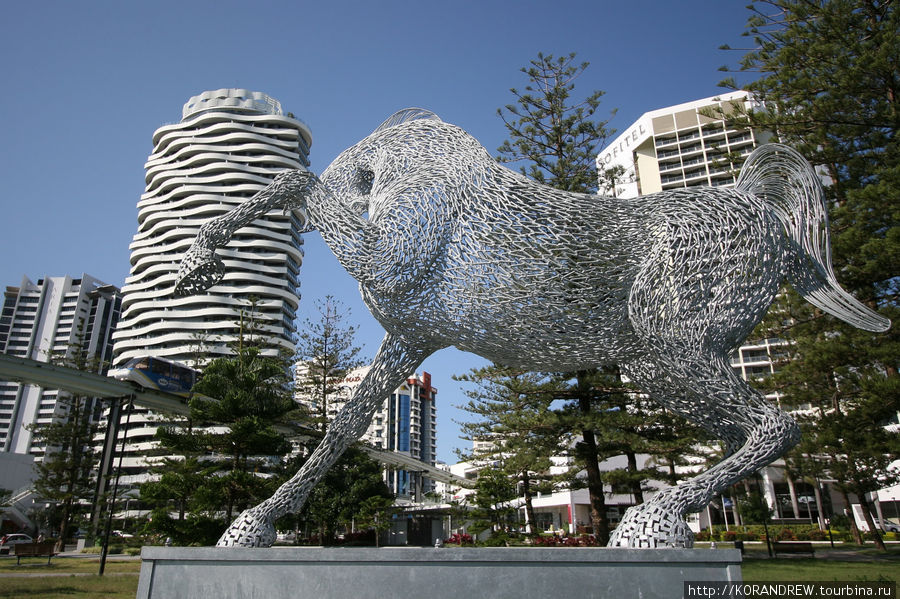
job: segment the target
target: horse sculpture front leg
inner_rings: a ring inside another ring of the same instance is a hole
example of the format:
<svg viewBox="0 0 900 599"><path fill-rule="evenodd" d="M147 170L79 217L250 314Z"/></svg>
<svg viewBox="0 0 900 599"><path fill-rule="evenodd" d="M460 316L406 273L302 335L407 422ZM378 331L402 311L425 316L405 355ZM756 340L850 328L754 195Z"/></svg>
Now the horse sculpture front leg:
<svg viewBox="0 0 900 599"><path fill-rule="evenodd" d="M183 296L199 293L218 283L223 278L225 271L224 265L214 250L226 245L234 232L276 208L300 211L305 219L306 197L312 188L318 184L318 180L314 174L305 170L289 170L281 173L266 187L237 208L218 218L209 221L202 226L193 244L182 258L175 286L175 294Z"/></svg>
<svg viewBox="0 0 900 599"><path fill-rule="evenodd" d="M382 405L386 397L407 378L433 350L410 346L388 333L384 339L369 372L357 388L350 400L331 423L324 438L300 470L268 499L257 506L244 511L225 532L218 541L217 546L266 547L271 546L275 539L274 521L284 515L297 512L305 502L311 490L346 449L365 432L375 411Z"/></svg>

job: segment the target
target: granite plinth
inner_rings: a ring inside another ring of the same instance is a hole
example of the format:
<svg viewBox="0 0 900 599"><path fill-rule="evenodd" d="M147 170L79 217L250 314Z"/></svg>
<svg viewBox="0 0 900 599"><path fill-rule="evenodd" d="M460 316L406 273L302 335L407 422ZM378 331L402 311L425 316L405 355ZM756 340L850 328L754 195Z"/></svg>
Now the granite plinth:
<svg viewBox="0 0 900 599"><path fill-rule="evenodd" d="M378 599L405 597L426 597L430 599L466 599L574 597L585 598L682 597L683 581L741 581L739 550L672 549L654 550L579 548L316 548L305 547L223 548L145 547L142 552L142 564L137 599L253 598Z"/></svg>

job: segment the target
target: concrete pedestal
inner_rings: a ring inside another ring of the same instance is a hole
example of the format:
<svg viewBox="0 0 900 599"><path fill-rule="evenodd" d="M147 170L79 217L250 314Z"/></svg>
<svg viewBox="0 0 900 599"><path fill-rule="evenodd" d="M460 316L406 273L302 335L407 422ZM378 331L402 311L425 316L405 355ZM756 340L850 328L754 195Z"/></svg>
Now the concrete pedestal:
<svg viewBox="0 0 900 599"><path fill-rule="evenodd" d="M137 599L223 599L227 598L292 599L391 599L396 598L467 599L575 597L586 598L682 598L683 581L741 581L739 550L677 549L651 550L576 548L346 548L273 547L269 549L144 547Z"/></svg>

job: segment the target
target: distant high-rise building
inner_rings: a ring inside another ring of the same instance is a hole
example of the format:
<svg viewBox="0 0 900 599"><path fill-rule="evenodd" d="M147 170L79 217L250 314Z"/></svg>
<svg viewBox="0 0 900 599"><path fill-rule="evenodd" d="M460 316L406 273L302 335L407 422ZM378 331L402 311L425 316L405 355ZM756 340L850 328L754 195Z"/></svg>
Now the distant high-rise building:
<svg viewBox="0 0 900 599"><path fill-rule="evenodd" d="M424 371L421 376L413 374L388 397L376 413L361 440L377 449L404 454L434 467L436 459L436 401L437 389L431 386L431 375ZM384 472L385 483L399 499L422 501L424 493L434 492L434 482L418 473L389 467ZM369 370L368 366L352 370L339 386L339 390L327 398L326 413L329 421L333 419L351 397L352 393ZM296 399L313 413L318 414L321 410L318 399L298 394ZM298 377L302 372L302 367L298 365Z"/></svg>
<svg viewBox="0 0 900 599"><path fill-rule="evenodd" d="M295 315L299 299L296 291L302 256L301 224L291 212L273 211L236 233L219 253L228 268L224 279L205 293L190 297L174 297L173 290L179 263L203 224L233 209L265 187L280 171L309 166L308 154L312 140L309 128L290 114L285 115L279 102L264 94L241 89L222 89L197 95L184 104L181 123L160 127L153 135L154 148L146 163L146 189L138 204L138 229L131 244L131 269L123 289L123 314L115 335L115 364L121 364L133 358L148 355L188 362L201 353L214 356L231 354L228 345L238 340L241 317L253 318L254 335L264 337L270 344L266 353L275 354L279 347L293 351L295 343ZM248 300L256 297L252 309Z"/></svg>
<svg viewBox="0 0 900 599"><path fill-rule="evenodd" d="M6 286L0 322L0 353L47 362L52 359L70 357L80 351L88 363L97 373L105 374L112 356L112 336L121 308L121 299L118 288L84 274L80 278L64 277L46 277L34 283L25 276L18 287ZM57 401L66 391L0 380L0 450L13 453L30 454L41 460L46 449L33 436L27 425L47 424L67 417ZM99 419L101 411L100 400L90 400L87 408Z"/></svg>

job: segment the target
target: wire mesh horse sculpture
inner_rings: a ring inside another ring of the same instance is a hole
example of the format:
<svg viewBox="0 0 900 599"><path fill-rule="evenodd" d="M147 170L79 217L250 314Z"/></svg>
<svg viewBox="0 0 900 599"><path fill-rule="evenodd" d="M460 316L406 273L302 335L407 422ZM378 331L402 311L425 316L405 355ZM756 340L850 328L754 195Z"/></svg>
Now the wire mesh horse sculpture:
<svg viewBox="0 0 900 599"><path fill-rule="evenodd" d="M362 298L387 332L370 371L302 469L267 500L241 514L219 540L218 546L270 546L275 538L273 520L301 508L309 492L340 454L365 431L375 409L428 355L450 345L502 364L534 370L570 372L613 363L656 402L699 424L724 442L730 454L715 466L629 510L609 541L612 547L691 547L694 541L684 515L701 510L717 493L774 460L799 440L798 425L733 373L726 357L760 322L785 277L810 303L858 327L883 332L891 324L841 290L832 271L825 208L820 185L810 165L793 150L776 144L759 147L745 162L735 189L691 187L626 200L566 192L539 184L496 163L474 137L425 110L409 109L397 113L362 141L340 154L320 177L301 170L283 172L266 188L231 213L205 224L182 261L176 293L198 293L222 279L227 265L214 255L234 231L275 208L298 211L320 233L342 265L359 283Z"/></svg>

